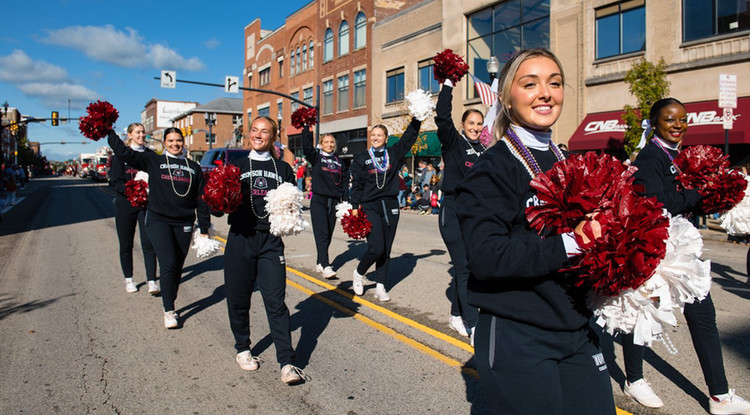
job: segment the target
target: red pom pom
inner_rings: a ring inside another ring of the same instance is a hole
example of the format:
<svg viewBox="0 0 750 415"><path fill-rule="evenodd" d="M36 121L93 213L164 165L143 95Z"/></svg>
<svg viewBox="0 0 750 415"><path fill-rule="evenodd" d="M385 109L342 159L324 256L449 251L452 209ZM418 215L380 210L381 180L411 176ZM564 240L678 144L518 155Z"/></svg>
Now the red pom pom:
<svg viewBox="0 0 750 415"><path fill-rule="evenodd" d="M296 128L301 129L307 126L314 126L317 122L317 108L304 107L300 107L292 113L291 118L291 124Z"/></svg>
<svg viewBox="0 0 750 415"><path fill-rule="evenodd" d="M531 227L541 233L547 227L553 234L570 233L584 218L587 213L607 209L614 194L622 187L631 185L634 170L625 168L616 158L606 155L598 155L594 151L581 155L571 155L568 159L555 163L551 169L538 175L530 184L543 204L526 208L526 215Z"/></svg>
<svg viewBox="0 0 750 415"><path fill-rule="evenodd" d="M451 80L455 85L467 72L468 74L469 67L461 57L453 53L452 49L445 49L445 50L437 54L433 59L435 63L434 66L434 78L442 84L447 79Z"/></svg>
<svg viewBox="0 0 750 415"><path fill-rule="evenodd" d="M728 156L723 155L721 150L711 146L699 145L686 148L673 162L682 172L677 176L677 180L684 189L695 189L704 197L699 204L705 214L727 212L743 199L747 185L743 177L739 172L728 170L729 163Z"/></svg>
<svg viewBox="0 0 750 415"><path fill-rule="evenodd" d="M372 223L367 220L367 216L364 211L360 209L357 215L353 215L351 208L347 214L342 217L341 221L343 229L347 235L353 239L364 239L368 236L372 229Z"/></svg>
<svg viewBox="0 0 750 415"><path fill-rule="evenodd" d="M584 231L590 239L589 243L583 245L579 239L582 253L577 264L565 270L572 270L578 273L577 286L590 286L598 294L608 296L616 296L624 290L637 288L650 278L665 255L668 235L669 220L662 212L662 205L653 198L640 197L632 190L626 191L615 193L613 201L614 208L595 215L594 219L598 221L601 227L601 237L594 239L589 225L584 225Z"/></svg>
<svg viewBox="0 0 750 415"><path fill-rule="evenodd" d="M125 195L128 200L133 207L141 208L146 207L148 200L148 183L142 180L130 180L125 183Z"/></svg>
<svg viewBox="0 0 750 415"><path fill-rule="evenodd" d="M112 126L117 120L119 116L118 110L113 107L108 101L97 101L88 105L87 110L88 115L80 118L79 123L79 128L84 136L92 140L97 141L107 135Z"/></svg>
<svg viewBox="0 0 750 415"><path fill-rule="evenodd" d="M242 199L240 175L240 169L236 166L232 164L226 163L215 168L210 174L204 189L204 193L202 197L212 210L227 213L231 213L237 210L242 203Z"/></svg>

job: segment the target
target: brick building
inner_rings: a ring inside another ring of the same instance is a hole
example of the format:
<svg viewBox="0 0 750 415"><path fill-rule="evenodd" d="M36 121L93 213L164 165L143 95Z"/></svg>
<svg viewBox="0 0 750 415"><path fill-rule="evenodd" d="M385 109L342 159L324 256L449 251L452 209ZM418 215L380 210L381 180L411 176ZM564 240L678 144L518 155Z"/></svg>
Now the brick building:
<svg viewBox="0 0 750 415"><path fill-rule="evenodd" d="M162 138L163 129L173 126L171 119L198 105L197 102L174 101L160 100L153 98L145 104L141 114L141 122L144 126L147 135L159 140L163 139Z"/></svg>
<svg viewBox="0 0 750 415"><path fill-rule="evenodd" d="M197 106L172 118L172 125L182 130L185 137L185 143L191 159L199 161L209 148L209 130L212 137L211 147L243 147L243 107L242 100L238 98L218 98L205 104ZM207 125L206 117L208 113L215 121L210 129Z"/></svg>

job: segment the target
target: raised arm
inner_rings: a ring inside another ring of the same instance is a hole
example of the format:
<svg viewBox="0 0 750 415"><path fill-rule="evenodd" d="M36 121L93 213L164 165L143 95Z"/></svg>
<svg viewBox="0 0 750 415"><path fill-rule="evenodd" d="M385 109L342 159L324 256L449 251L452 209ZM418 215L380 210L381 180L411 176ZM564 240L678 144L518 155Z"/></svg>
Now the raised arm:
<svg viewBox="0 0 750 415"><path fill-rule="evenodd" d="M125 145L116 133L111 129L108 134L108 143L116 156L125 162L139 170L145 171L151 173L147 171L148 165L148 152L139 152L132 149Z"/></svg>
<svg viewBox="0 0 750 415"><path fill-rule="evenodd" d="M421 122L415 118L412 119L406 130L398 142L393 145L390 149L391 149L394 160L400 160L404 158L416 141L421 127Z"/></svg>
<svg viewBox="0 0 750 415"><path fill-rule="evenodd" d="M318 160L317 158L319 155L316 150L313 143L313 134L307 126L302 127L302 141L303 153L307 161L312 165L317 164Z"/></svg>
<svg viewBox="0 0 750 415"><path fill-rule="evenodd" d="M452 93L453 89L452 84L449 80L446 80L441 89L437 99L435 122L437 126L437 133L439 141L446 147L450 147L456 140L459 136L459 133L455 127L452 117Z"/></svg>

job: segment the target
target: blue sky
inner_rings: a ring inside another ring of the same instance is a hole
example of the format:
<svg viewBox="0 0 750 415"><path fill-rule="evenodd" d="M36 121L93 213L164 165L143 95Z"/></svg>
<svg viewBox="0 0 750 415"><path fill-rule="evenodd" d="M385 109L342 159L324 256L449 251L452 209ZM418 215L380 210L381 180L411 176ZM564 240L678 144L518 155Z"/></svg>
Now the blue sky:
<svg viewBox="0 0 750 415"><path fill-rule="evenodd" d="M3 29L0 33L0 105L5 102L25 115L48 118L53 110L59 111L61 117L67 117L69 99L71 117L83 116L88 103L97 99L110 101L119 111L118 129L140 120L140 112L151 98L205 102L220 97L242 97L237 94L227 94L222 89L178 83L176 89L161 89L158 80L152 79L163 69L177 70L177 78L222 84L226 75L242 76L244 45L243 27L260 17L263 29L274 30L283 24L286 17L306 4L310 0L288 0L278 3L282 7L268 7L268 1L163 1L27 0L8 4L3 9ZM28 134L30 141L79 143L63 145L42 145L42 152L49 160L63 160L76 157L80 152L92 152L105 143L91 142L85 145L79 144L88 140L81 136L76 123L54 127L48 124L30 124Z"/></svg>

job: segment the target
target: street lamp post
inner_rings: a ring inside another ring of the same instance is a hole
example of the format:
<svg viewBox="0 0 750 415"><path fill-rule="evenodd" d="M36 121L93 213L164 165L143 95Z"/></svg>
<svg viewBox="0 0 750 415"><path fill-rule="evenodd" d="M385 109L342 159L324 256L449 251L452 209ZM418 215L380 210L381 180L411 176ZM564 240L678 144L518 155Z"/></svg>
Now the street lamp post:
<svg viewBox="0 0 750 415"><path fill-rule="evenodd" d="M212 149L213 134L212 133L212 127L216 122L216 115L215 113L211 113L205 112L204 115L205 122L209 130L209 135L208 140L209 150Z"/></svg>
<svg viewBox="0 0 750 415"><path fill-rule="evenodd" d="M489 73L490 77L490 83L491 85L500 69L500 63L497 58L493 55L488 59L486 66L487 72Z"/></svg>
<svg viewBox="0 0 750 415"><path fill-rule="evenodd" d="M4 111L3 114L3 119L0 119L0 158L4 163L5 159L5 154L4 150L5 144L5 135L4 131L5 127L4 126L3 121L7 119L7 116L9 104L8 104L7 99L2 106Z"/></svg>

